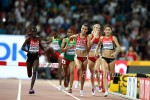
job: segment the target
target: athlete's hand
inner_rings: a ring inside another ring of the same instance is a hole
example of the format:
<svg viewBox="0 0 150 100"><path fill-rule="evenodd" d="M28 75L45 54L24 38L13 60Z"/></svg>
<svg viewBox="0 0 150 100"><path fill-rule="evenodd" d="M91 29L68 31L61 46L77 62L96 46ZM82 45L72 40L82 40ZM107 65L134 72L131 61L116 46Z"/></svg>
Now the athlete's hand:
<svg viewBox="0 0 150 100"><path fill-rule="evenodd" d="M95 52L95 57L98 57L99 56L99 52Z"/></svg>
<svg viewBox="0 0 150 100"><path fill-rule="evenodd" d="M28 51L28 53L33 54L34 54L34 52Z"/></svg>
<svg viewBox="0 0 150 100"><path fill-rule="evenodd" d="M74 45L70 46L69 45L69 49L74 48L76 46Z"/></svg>
<svg viewBox="0 0 150 100"><path fill-rule="evenodd" d="M73 48L74 48L74 45L70 46L66 46L65 49L66 50Z"/></svg>
<svg viewBox="0 0 150 100"><path fill-rule="evenodd" d="M116 55L115 51L114 53L113 53L109 56L114 57L116 56Z"/></svg>
<svg viewBox="0 0 150 100"><path fill-rule="evenodd" d="M98 29L97 28L94 32L95 34L99 34L100 30Z"/></svg>
<svg viewBox="0 0 150 100"><path fill-rule="evenodd" d="M66 51L71 47L67 46L65 47L65 51Z"/></svg>

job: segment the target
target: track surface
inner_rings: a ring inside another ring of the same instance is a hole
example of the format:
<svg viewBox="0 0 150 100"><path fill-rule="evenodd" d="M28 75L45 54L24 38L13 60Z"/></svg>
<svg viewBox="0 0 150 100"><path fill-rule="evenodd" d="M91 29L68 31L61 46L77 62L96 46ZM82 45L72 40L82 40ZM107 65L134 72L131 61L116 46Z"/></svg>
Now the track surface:
<svg viewBox="0 0 150 100"><path fill-rule="evenodd" d="M30 86L30 80L26 80L10 79L0 79L0 100L101 100L126 100L123 98L119 97L115 95L109 94L109 96L107 97L103 97L104 93L99 93L97 90L95 96L92 96L91 91L91 85L90 81L86 81L85 84L84 91L84 95L82 98L79 93L79 89L75 89L73 85L73 92L74 93L70 94L63 88L63 90L61 91L58 90L58 80L36 80L34 87L35 93L35 94L30 95L28 93Z"/></svg>

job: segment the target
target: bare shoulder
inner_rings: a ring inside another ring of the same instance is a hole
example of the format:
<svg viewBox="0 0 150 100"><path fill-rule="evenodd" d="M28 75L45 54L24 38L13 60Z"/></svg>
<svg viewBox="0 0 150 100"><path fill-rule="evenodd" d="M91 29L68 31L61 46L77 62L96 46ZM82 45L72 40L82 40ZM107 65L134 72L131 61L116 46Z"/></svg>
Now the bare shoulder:
<svg viewBox="0 0 150 100"><path fill-rule="evenodd" d="M116 36L112 36L114 37L112 38L116 40L118 38Z"/></svg>
<svg viewBox="0 0 150 100"><path fill-rule="evenodd" d="M25 41L29 41L30 39L30 37L27 37Z"/></svg>

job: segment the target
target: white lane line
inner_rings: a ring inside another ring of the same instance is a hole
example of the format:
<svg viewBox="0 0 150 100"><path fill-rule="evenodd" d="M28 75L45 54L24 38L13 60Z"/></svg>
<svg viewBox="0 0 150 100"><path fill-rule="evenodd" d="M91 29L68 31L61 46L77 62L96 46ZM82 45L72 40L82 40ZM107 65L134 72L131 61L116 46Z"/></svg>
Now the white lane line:
<svg viewBox="0 0 150 100"><path fill-rule="evenodd" d="M67 94L68 95L69 95L77 100L81 100L80 99L69 93L63 90L60 90L63 92ZM49 80L48 82L49 84L58 89L59 89L58 86L57 86L51 82Z"/></svg>
<svg viewBox="0 0 150 100"><path fill-rule="evenodd" d="M17 100L22 100L20 99L21 95L21 80L19 80L18 91L18 93Z"/></svg>
<svg viewBox="0 0 150 100"><path fill-rule="evenodd" d="M128 95L124 95L120 93L116 93L114 92L108 91L110 94L118 96L118 97L127 99L134 100L141 100L136 98L135 98L127 96ZM88 85L86 86L90 87L92 86Z"/></svg>
<svg viewBox="0 0 150 100"><path fill-rule="evenodd" d="M117 93L109 91L109 93L123 98L131 100L140 100L140 99L135 98L127 96L128 95L124 95L120 93Z"/></svg>

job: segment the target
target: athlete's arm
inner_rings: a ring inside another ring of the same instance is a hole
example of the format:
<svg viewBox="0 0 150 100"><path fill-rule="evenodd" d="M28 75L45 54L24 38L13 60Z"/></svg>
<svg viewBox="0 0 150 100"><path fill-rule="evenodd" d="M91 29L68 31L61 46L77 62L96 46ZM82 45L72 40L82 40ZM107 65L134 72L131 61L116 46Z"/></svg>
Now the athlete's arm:
<svg viewBox="0 0 150 100"><path fill-rule="evenodd" d="M115 44L117 47L114 53L110 55L112 56L116 56L121 50L120 44L119 43L116 37L114 36L113 35L113 40Z"/></svg>
<svg viewBox="0 0 150 100"><path fill-rule="evenodd" d="M137 59L135 60L140 60L140 56L135 52L134 52L136 56Z"/></svg>
<svg viewBox="0 0 150 100"><path fill-rule="evenodd" d="M72 39L73 39L77 38L78 34L76 34L71 36L70 35L68 42Z"/></svg>
<svg viewBox="0 0 150 100"><path fill-rule="evenodd" d="M88 35L89 39L90 39L89 45L91 45L93 43L94 39L92 39L92 33ZM91 39L92 39L92 40Z"/></svg>
<svg viewBox="0 0 150 100"><path fill-rule="evenodd" d="M87 36L87 42L86 46L85 46L87 51L89 52L90 50L90 38L91 37Z"/></svg>
<svg viewBox="0 0 150 100"><path fill-rule="evenodd" d="M66 43L66 39L64 39L62 40L61 49L60 47L61 52L65 52L66 51L65 48Z"/></svg>
<svg viewBox="0 0 150 100"><path fill-rule="evenodd" d="M102 35L99 39L99 41L97 47L96 46L95 56L98 56L99 54L98 50L99 50L101 46L103 36L102 38Z"/></svg>
<svg viewBox="0 0 150 100"><path fill-rule="evenodd" d="M99 50L101 46L103 36L102 38L102 35L99 39L99 40L98 44L96 48L96 52L98 52L98 50Z"/></svg>
<svg viewBox="0 0 150 100"><path fill-rule="evenodd" d="M47 41L42 41L41 44L50 44L52 41L52 37L49 37L51 38Z"/></svg>
<svg viewBox="0 0 150 100"><path fill-rule="evenodd" d="M39 44L40 48L44 51L45 54L45 50L41 43L41 40L39 40Z"/></svg>
<svg viewBox="0 0 150 100"><path fill-rule="evenodd" d="M28 40L31 38L28 37L24 42L21 48L23 51L28 52L30 51L26 48L27 44L31 41Z"/></svg>

